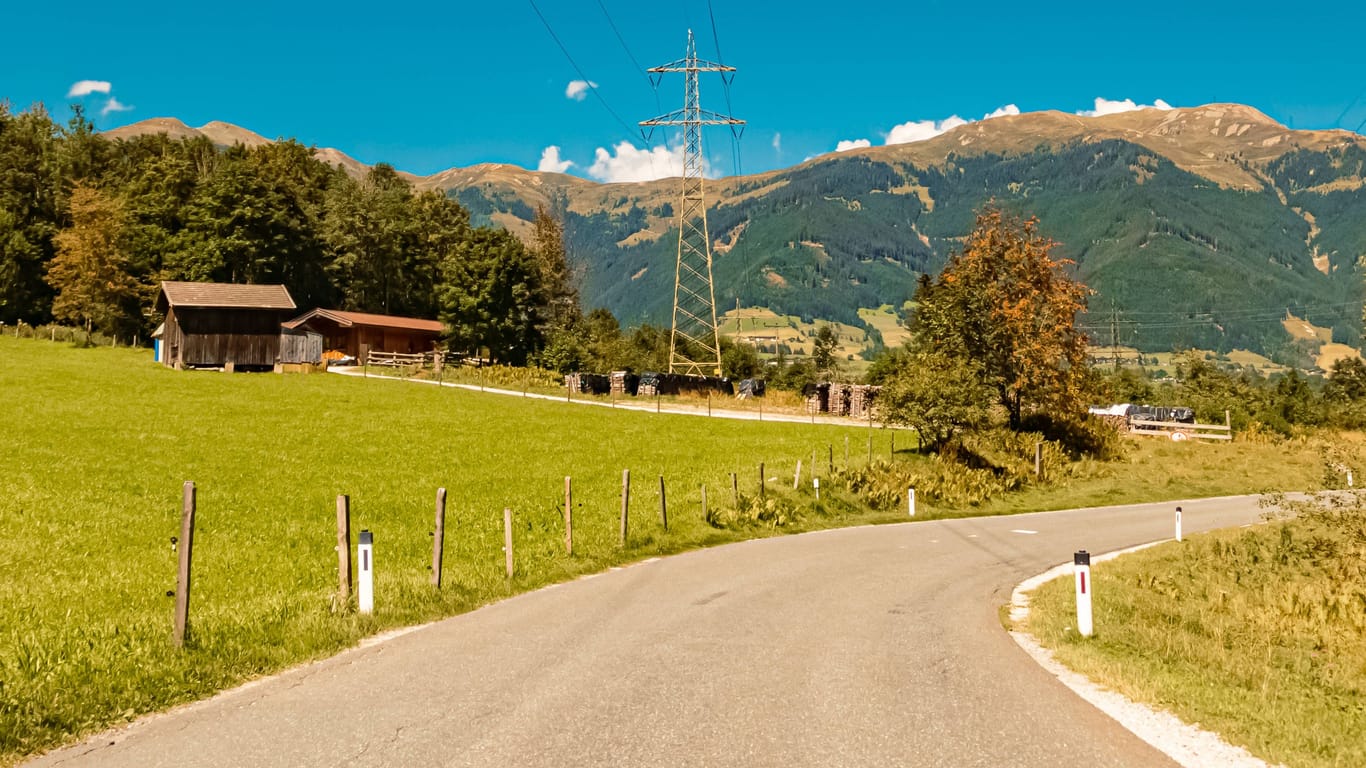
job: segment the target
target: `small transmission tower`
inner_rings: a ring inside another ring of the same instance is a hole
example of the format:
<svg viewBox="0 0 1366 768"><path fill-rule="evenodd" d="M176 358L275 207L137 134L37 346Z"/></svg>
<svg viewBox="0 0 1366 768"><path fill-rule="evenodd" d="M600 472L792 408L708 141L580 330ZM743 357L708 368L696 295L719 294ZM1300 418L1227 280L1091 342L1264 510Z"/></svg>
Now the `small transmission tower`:
<svg viewBox="0 0 1366 768"><path fill-rule="evenodd" d="M673 314L671 330L669 372L693 375L721 375L721 360L712 271L711 243L707 223L704 196L704 161L702 151L702 125L743 126L745 121L701 109L698 82L699 72L733 73L735 68L698 59L693 34L689 29L686 57L680 60L648 70L656 86L664 73L685 73L685 101L683 109L640 123L641 127L682 126L684 135L684 163L678 221L679 232Z"/></svg>

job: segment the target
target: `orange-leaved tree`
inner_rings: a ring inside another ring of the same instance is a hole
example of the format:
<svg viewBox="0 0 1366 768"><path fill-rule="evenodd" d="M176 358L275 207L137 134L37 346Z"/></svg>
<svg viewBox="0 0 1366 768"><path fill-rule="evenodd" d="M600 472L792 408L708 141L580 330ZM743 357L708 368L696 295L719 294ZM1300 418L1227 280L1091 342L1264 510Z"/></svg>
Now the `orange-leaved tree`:
<svg viewBox="0 0 1366 768"><path fill-rule="evenodd" d="M53 305L53 313L58 319L85 326L89 344L91 329L113 332L130 317L129 305L136 297L137 283L129 272L129 261L124 242L126 217L120 201L78 181L71 192L70 201L71 226L55 235L57 254L49 264L46 279L57 292Z"/></svg>
<svg viewBox="0 0 1366 768"><path fill-rule="evenodd" d="M961 252L953 254L937 280L922 276L916 295L917 306L912 323L915 345L922 351L943 354L965 361L1005 408L1012 428L1019 428L1026 411L1049 411L1059 416L1071 415L1081 407L1086 373L1086 336L1075 326L1076 315L1085 309L1089 289L1067 272L1073 262L1051 256L1057 244L1039 232L1037 219L1024 220L991 207L979 214Z"/></svg>

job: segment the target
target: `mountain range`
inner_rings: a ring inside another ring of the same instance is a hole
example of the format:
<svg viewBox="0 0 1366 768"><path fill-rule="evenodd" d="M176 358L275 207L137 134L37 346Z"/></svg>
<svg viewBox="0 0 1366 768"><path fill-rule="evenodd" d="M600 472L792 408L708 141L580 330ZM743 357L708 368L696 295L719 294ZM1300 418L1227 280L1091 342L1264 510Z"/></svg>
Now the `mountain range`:
<svg viewBox="0 0 1366 768"><path fill-rule="evenodd" d="M1301 365L1312 352L1281 324L1289 313L1331 330L1331 341L1360 346L1366 239L1366 138L1350 132L1290 130L1250 107L1231 103L1168 110L1145 109L1098 117L1049 112L1002 116L961 126L925 141L818 156L792 168L707 181L706 191L719 307L768 307L781 314L864 326L859 308L901 307L912 297L919 274L936 272L972 227L975 213L989 203L1039 220L1041 231L1059 242L1056 253L1075 262L1075 272L1094 292L1084 324L1095 341L1160 351L1186 347L1223 351L1248 349ZM484 164L408 179L418 189L441 189L467 206L475 222L526 233L539 205L562 218L570 255L582 267L585 304L611 308L623 322L667 322L672 299L678 180L603 184L564 174L539 173L508 165ZM225 122L193 128L160 118L109 131L109 138L155 132L206 136L218 144L260 144L269 140ZM333 149L320 149L314 155L357 176L367 167Z"/></svg>

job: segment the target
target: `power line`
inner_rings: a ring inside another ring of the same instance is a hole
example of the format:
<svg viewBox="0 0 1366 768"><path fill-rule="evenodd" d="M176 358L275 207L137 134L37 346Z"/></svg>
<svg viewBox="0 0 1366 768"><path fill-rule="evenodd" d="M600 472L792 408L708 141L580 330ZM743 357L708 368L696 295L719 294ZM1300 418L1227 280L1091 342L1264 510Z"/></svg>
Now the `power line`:
<svg viewBox="0 0 1366 768"><path fill-rule="evenodd" d="M656 96L657 105L662 110L659 100L657 89L646 72L646 68L636 59L603 2L598 0L597 4L601 10L608 24L633 66L634 71L638 72L650 85Z"/></svg>
<svg viewBox="0 0 1366 768"><path fill-rule="evenodd" d="M711 0L708 0L707 4L709 17L718 64L725 65L724 59L721 50L713 6ZM737 135L735 128L732 128L731 133L732 156L733 168L736 176L742 175L740 146L740 135ZM733 112L731 101L730 87L734 74L722 73L721 77L728 114ZM744 131L742 126L739 131Z"/></svg>
<svg viewBox="0 0 1366 768"><path fill-rule="evenodd" d="M585 73L572 56L534 0L527 0L547 30L566 58L588 88L612 116L625 130L634 146L638 134L610 105L603 96L594 82Z"/></svg>

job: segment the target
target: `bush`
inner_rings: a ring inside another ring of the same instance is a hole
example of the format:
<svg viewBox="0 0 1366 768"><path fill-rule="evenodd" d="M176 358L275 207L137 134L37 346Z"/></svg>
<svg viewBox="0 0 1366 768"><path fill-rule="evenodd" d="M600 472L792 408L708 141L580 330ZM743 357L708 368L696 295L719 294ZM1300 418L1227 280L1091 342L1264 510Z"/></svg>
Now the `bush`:
<svg viewBox="0 0 1366 768"><path fill-rule="evenodd" d="M738 508L712 507L707 510L706 522L717 529L742 530L762 527L779 528L797 523L801 518L799 507L790 499L775 493L769 493L763 497L740 495Z"/></svg>
<svg viewBox="0 0 1366 768"><path fill-rule="evenodd" d="M1088 457L1107 461L1123 457L1125 445L1122 438L1115 428L1101 419L1088 415L1081 418L1055 417L1045 414L1033 414L1025 419L1022 425L1022 432L1038 432L1045 440L1057 444L1073 459Z"/></svg>

